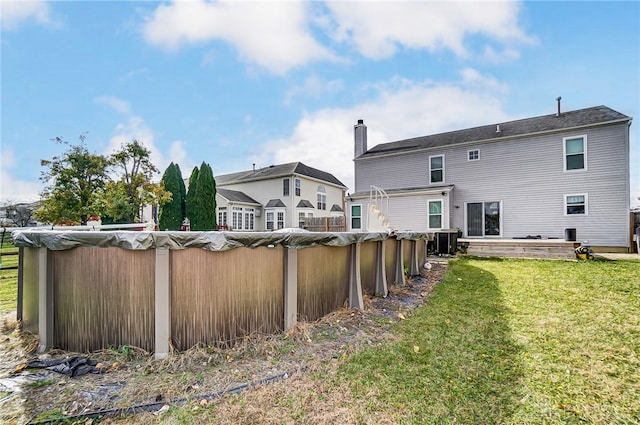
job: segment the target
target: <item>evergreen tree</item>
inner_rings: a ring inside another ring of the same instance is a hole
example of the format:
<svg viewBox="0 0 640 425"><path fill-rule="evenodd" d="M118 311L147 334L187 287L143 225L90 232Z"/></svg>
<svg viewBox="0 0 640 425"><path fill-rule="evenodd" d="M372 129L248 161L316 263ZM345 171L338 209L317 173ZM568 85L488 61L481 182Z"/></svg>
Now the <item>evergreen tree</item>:
<svg viewBox="0 0 640 425"><path fill-rule="evenodd" d="M212 170L209 164L203 162L201 165L196 186L196 196L197 212L191 224L193 230L209 231L217 229L216 222L216 203L215 198L216 192L215 181Z"/></svg>
<svg viewBox="0 0 640 425"><path fill-rule="evenodd" d="M196 188L198 179L199 171L197 165L192 171L190 176L186 195L185 200L185 217L189 219L190 223L192 220L194 215L196 214L197 206L195 202L196 196Z"/></svg>
<svg viewBox="0 0 640 425"><path fill-rule="evenodd" d="M161 205L159 214L158 225L160 230L171 230L173 231L180 230L182 222L184 218L183 213L184 198L181 189L180 182L182 182L182 188L184 188L184 184L179 173L179 167L172 162L165 171L161 180L166 191L170 192L172 196L171 200Z"/></svg>
<svg viewBox="0 0 640 425"><path fill-rule="evenodd" d="M182 175L181 170L178 164L175 164L178 180L180 188L181 210L181 214L183 220L186 216L186 189L183 176Z"/></svg>

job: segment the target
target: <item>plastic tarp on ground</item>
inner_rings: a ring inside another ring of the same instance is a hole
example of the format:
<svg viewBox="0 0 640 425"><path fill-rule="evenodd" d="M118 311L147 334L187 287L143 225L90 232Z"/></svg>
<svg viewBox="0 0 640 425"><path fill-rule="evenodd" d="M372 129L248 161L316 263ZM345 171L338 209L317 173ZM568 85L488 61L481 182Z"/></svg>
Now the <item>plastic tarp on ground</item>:
<svg viewBox="0 0 640 425"><path fill-rule="evenodd" d="M295 233L260 232L202 232L138 231L79 231L41 230L33 229L16 230L12 234L14 244L19 247L47 248L51 250L66 250L81 246L96 247L117 247L130 250L143 250L161 248L176 250L190 248L199 248L211 251L224 251L241 247L253 248L280 245L287 248L306 248L320 245L337 247L372 241L379 241L394 237L398 239L421 240L429 238L426 233L410 232L389 233L385 232L368 233L356 232L317 232Z"/></svg>

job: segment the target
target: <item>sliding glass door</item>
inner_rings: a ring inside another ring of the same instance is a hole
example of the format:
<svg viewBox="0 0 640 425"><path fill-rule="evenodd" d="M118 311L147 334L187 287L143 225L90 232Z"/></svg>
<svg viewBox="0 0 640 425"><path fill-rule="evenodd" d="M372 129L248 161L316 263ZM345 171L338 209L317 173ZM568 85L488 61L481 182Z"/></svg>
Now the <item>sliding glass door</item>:
<svg viewBox="0 0 640 425"><path fill-rule="evenodd" d="M471 237L494 236L500 236L501 232L500 201L487 202L467 203L467 236Z"/></svg>

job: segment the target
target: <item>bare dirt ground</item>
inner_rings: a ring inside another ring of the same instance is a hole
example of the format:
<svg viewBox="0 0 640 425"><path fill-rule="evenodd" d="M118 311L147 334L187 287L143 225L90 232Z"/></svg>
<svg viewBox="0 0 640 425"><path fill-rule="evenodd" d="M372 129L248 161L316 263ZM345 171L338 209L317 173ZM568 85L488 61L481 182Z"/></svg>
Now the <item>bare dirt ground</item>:
<svg viewBox="0 0 640 425"><path fill-rule="evenodd" d="M185 352L174 354L163 360L154 360L150 354L133 347L126 346L89 354L107 372L73 377L38 369L22 369L28 360L83 355L53 350L39 356L34 353L37 343L35 338L20 331L18 323L11 319L15 314L2 317L2 331L0 337L0 424L44 423L62 417L78 419L80 423L91 423L92 415L111 413L113 417L144 410L153 411L168 405L220 403L227 394L243 391L257 398L275 397L280 392L292 390L304 392L306 383L299 379L309 374L334 373L337 365L350 354L360 351L363 347L394 339L389 331L391 326L409 315L411 311L423 303L446 270L446 262L432 262L433 268L421 276L410 278L404 286L390 285L387 298L365 296L365 310L340 309L313 323L301 322L295 328L281 335L251 335L239 341L230 350L209 346L195 347ZM317 409L324 419L316 423L329 423L352 413L341 412L332 405L329 417L323 411L331 400L307 408ZM127 417L126 423L158 423L159 419L150 412ZM271 418L262 410L260 419L251 423L286 423L277 413ZM226 404L222 407L231 424L238 413L235 404ZM251 415L251 409L245 406L243 415ZM341 397L350 397L346 387ZM117 419L103 419L103 424Z"/></svg>

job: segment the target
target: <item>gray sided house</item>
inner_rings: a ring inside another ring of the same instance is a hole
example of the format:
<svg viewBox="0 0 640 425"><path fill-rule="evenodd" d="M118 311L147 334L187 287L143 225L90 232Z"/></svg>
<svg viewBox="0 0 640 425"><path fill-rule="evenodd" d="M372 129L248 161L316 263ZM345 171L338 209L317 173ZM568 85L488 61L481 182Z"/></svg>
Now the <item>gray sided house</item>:
<svg viewBox="0 0 640 425"><path fill-rule="evenodd" d="M216 176L217 193L216 195L218 224L220 228L237 231L268 231L284 228L301 227L305 221L311 218L344 216L344 197L346 186L330 173L306 165L300 162L293 162L229 174Z"/></svg>
<svg viewBox="0 0 640 425"><path fill-rule="evenodd" d="M564 239L566 235L573 236L573 228L578 242L588 240L590 245L625 250L630 246L629 151L629 129L632 118L604 106L561 113L558 102L558 113L381 144L367 149L367 128L361 119L355 126L355 192L348 197L349 230L371 230L390 229L435 232L458 228L464 237L503 239L534 237Z"/></svg>

